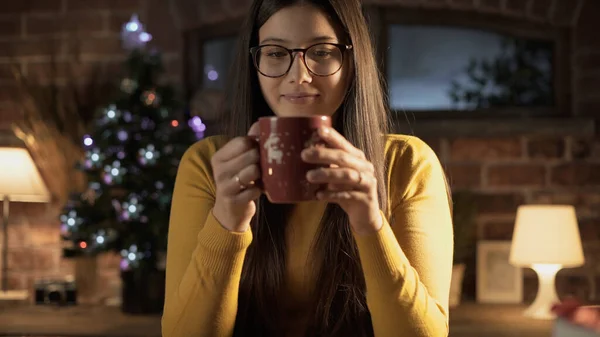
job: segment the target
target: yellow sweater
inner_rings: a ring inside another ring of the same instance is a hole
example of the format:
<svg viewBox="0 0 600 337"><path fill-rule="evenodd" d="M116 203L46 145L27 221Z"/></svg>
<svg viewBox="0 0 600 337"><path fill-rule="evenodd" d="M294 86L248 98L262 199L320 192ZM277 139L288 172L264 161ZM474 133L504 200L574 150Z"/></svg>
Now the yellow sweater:
<svg viewBox="0 0 600 337"><path fill-rule="evenodd" d="M390 214L384 215L384 225L378 232L367 236L354 234L366 282L367 303L371 314L375 337L439 337L448 335L448 303L453 251L453 232L443 170L434 152L418 138L398 135L388 135L386 145L386 160L389 168L387 173ZM194 144L183 156L176 180L171 213L167 259L166 296L162 324L163 337L228 337L232 335L237 309L238 290L245 253L252 240L251 230L241 233L230 232L218 223L211 211L215 201L215 187L209 158L227 141L221 137L211 137ZM286 306L290 319L304 316L313 309L306 307L303 299L309 298L308 291L315 282L314 270L305 267L310 248L325 207L323 202L306 202L297 205L290 219L286 235L288 251L286 270Z"/></svg>

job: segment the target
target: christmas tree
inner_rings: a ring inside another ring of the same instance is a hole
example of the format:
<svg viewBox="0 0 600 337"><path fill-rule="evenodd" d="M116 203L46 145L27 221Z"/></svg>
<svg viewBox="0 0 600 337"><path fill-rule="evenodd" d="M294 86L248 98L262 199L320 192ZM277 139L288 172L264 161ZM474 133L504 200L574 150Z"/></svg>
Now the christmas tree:
<svg viewBox="0 0 600 337"><path fill-rule="evenodd" d="M125 75L115 84L115 95L101 108L89 134L84 137L82 145L86 154L85 158L79 165L84 172L88 183L88 190L73 197L60 217L62 237L65 241L64 256L69 257L113 251L122 255L121 269L126 270L141 267L155 268L160 253L166 251L168 223L172 191L179 161L186 149L203 136L204 126L199 117L186 118L177 100L174 88L162 82L163 66L160 53L145 46L152 39L135 15L123 27L122 42L129 55L124 65Z"/></svg>

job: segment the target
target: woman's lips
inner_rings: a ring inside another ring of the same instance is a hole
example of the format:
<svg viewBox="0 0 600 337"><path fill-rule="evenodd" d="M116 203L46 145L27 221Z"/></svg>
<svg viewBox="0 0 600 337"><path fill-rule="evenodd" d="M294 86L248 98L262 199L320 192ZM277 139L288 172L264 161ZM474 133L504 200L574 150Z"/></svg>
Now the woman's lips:
<svg viewBox="0 0 600 337"><path fill-rule="evenodd" d="M319 96L320 95L314 94L308 94L301 93L297 94L286 94L282 95L282 98L289 102L293 104L306 104L314 102Z"/></svg>

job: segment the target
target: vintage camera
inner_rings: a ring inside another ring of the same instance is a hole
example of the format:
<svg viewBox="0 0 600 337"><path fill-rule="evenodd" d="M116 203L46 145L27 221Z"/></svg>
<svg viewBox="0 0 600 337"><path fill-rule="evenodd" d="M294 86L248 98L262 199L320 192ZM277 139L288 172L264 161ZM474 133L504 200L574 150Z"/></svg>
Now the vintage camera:
<svg viewBox="0 0 600 337"><path fill-rule="evenodd" d="M35 303L38 305L77 305L77 289L74 280L68 279L63 280L40 280L35 283Z"/></svg>

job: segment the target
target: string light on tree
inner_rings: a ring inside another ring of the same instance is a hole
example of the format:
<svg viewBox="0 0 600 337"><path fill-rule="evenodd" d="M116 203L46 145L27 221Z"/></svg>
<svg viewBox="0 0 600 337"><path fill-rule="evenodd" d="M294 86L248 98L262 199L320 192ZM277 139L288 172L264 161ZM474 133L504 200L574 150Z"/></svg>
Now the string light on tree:
<svg viewBox="0 0 600 337"><path fill-rule="evenodd" d="M117 117L117 113L118 111L114 105L112 105L106 110L106 114L107 118L111 119L115 119Z"/></svg>
<svg viewBox="0 0 600 337"><path fill-rule="evenodd" d="M79 217L76 210L71 210L66 213L67 214L63 214L60 216L61 224L61 232L69 232L73 230L70 228L73 228L83 223L83 219Z"/></svg>
<svg viewBox="0 0 600 337"><path fill-rule="evenodd" d="M139 203L139 197L134 194L129 196L128 201L122 203L120 208L121 210L121 219L125 221L130 220L138 219L140 217L141 213L144 209L144 206Z"/></svg>
<svg viewBox="0 0 600 337"><path fill-rule="evenodd" d="M85 147L89 147L93 145L93 140L90 136L86 134L83 138L83 143Z"/></svg>
<svg viewBox="0 0 600 337"><path fill-rule="evenodd" d="M150 164L151 165L155 164L160 155L160 153L156 150L154 145L150 144L144 148L140 149L139 152L138 160L142 165L146 165Z"/></svg>
<svg viewBox="0 0 600 337"><path fill-rule="evenodd" d="M197 138L200 139L204 137L204 133L206 129L206 125L204 124L199 116L193 116L188 122L188 124L192 129L195 133Z"/></svg>
<svg viewBox="0 0 600 337"><path fill-rule="evenodd" d="M167 118L169 116L169 112L168 109L164 108L161 108L160 111L160 116L163 118Z"/></svg>
<svg viewBox="0 0 600 337"><path fill-rule="evenodd" d="M114 104L112 104L107 107L104 112L104 113L103 123L116 122L121 115L121 113Z"/></svg>
<svg viewBox="0 0 600 337"><path fill-rule="evenodd" d="M123 142L127 140L128 138L128 133L124 130L122 129L117 132L117 138L121 141Z"/></svg>
<svg viewBox="0 0 600 337"><path fill-rule="evenodd" d="M121 38L124 49L131 50L138 49L143 47L153 38L150 34L145 31L144 27L138 17L136 13L131 17L130 21L123 25L121 33Z"/></svg>
<svg viewBox="0 0 600 337"><path fill-rule="evenodd" d="M106 232L103 230L99 230L92 238L96 245L101 245L105 244L106 240Z"/></svg>
<svg viewBox="0 0 600 337"><path fill-rule="evenodd" d="M86 154L85 167L89 169L95 168L99 168L102 163L103 159L104 161L104 156L97 147L93 149L86 152Z"/></svg>
<svg viewBox="0 0 600 337"><path fill-rule="evenodd" d="M114 182L121 183L123 176L127 171L127 169L121 166L120 161L116 160L110 165L106 165L104 169L103 175L103 179L106 184L113 184Z"/></svg>
<svg viewBox="0 0 600 337"><path fill-rule="evenodd" d="M128 123L132 121L132 116L131 112L127 111L125 111L123 115L123 120Z"/></svg>
<svg viewBox="0 0 600 337"><path fill-rule="evenodd" d="M92 235L90 244L91 243L93 246L93 248L100 249L111 241L115 239L116 235L115 231L110 229L109 230L101 229L96 232L96 233Z"/></svg>
<svg viewBox="0 0 600 337"><path fill-rule="evenodd" d="M71 234L72 231L70 230L66 224L61 224L60 231L61 236L65 238L69 238Z"/></svg>
<svg viewBox="0 0 600 337"><path fill-rule="evenodd" d="M127 249L123 249L121 252L122 259L120 264L121 270L128 270L133 267L135 267L144 256L144 254L139 251L137 245L132 245Z"/></svg>

